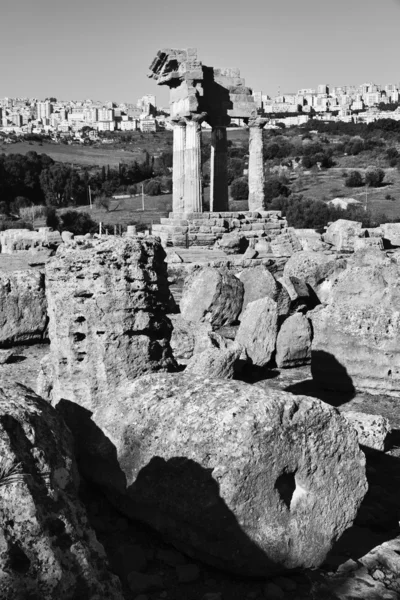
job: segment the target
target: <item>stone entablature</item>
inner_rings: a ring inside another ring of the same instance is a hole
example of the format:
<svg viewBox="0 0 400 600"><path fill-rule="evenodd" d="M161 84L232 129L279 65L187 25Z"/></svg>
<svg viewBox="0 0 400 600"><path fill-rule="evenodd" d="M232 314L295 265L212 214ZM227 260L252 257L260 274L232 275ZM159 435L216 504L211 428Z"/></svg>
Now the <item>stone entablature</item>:
<svg viewBox="0 0 400 600"><path fill-rule="evenodd" d="M193 246L211 246L228 234L237 234L248 239L256 239L263 238L268 242L287 231L287 220L281 216L280 211L265 211L223 212L193 213L169 213L169 218L162 218L160 225L153 225L152 234L159 236L164 246L188 247Z"/></svg>

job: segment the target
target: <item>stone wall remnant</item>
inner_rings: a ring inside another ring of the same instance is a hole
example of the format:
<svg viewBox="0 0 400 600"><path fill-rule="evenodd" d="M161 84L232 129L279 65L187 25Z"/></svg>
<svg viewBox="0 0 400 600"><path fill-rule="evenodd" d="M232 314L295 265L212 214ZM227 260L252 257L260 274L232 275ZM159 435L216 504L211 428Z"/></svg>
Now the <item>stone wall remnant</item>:
<svg viewBox="0 0 400 600"><path fill-rule="evenodd" d="M47 336L47 305L45 291L45 277L41 271L33 269L26 269L8 274L3 272L0 276L0 346L8 346L31 341L41 341Z"/></svg>
<svg viewBox="0 0 400 600"><path fill-rule="evenodd" d="M175 364L169 342L172 328L166 313L169 295L164 252L160 243L155 238L131 238L126 237L94 241L78 248L64 247L46 266L46 293L48 302L50 347L49 364L44 365L39 387L41 393L48 393L50 387L53 399L66 398L92 410L94 406L110 397L119 385L125 383L146 372L174 368Z"/></svg>

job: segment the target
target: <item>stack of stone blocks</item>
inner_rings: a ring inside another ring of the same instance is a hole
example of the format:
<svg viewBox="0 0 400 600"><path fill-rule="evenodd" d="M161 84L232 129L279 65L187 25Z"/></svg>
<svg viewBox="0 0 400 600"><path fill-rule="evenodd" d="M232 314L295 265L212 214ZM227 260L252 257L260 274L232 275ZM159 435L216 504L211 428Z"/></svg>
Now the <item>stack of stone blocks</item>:
<svg viewBox="0 0 400 600"><path fill-rule="evenodd" d="M210 212L188 213L169 213L169 218L161 218L161 225L153 225L153 234L159 236L164 246L190 247L195 246L212 246L226 234L237 234L251 240L256 240L263 238L269 242L280 236L288 230L286 219L281 217L280 211L255 211L253 212Z"/></svg>
<svg viewBox="0 0 400 600"><path fill-rule="evenodd" d="M56 245L61 244L61 236L58 231L54 231L48 227L40 227L37 232L27 229L11 229L0 232L0 241L1 253L6 254L12 254L16 252L38 249L43 246Z"/></svg>

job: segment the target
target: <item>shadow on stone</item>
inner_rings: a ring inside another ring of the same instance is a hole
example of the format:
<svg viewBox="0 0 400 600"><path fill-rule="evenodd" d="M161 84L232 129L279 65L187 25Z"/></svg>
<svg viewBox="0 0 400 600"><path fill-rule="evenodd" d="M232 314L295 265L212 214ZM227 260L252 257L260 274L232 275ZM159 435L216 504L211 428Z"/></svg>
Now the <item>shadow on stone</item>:
<svg viewBox="0 0 400 600"><path fill-rule="evenodd" d="M309 379L290 385L283 390L298 395L307 395L321 400L332 406L337 407L348 402L355 397L356 392L351 378L346 369L332 354L319 350L312 350L311 371L313 379Z"/></svg>
<svg viewBox="0 0 400 600"><path fill-rule="evenodd" d="M400 494L400 459L382 452L361 446L366 456L366 471L369 489L360 507L353 526L346 530L334 546L328 556L325 565L338 566L350 558L357 560L379 545L398 536L400 532L399 524L400 516L400 507L398 501Z"/></svg>
<svg viewBox="0 0 400 600"><path fill-rule="evenodd" d="M75 449L75 454L79 470L86 479L102 486L106 489L117 489L122 495L126 488L126 477L119 465L116 448L108 438L92 419L92 412L85 408L69 400L61 399L56 408L73 434Z"/></svg>

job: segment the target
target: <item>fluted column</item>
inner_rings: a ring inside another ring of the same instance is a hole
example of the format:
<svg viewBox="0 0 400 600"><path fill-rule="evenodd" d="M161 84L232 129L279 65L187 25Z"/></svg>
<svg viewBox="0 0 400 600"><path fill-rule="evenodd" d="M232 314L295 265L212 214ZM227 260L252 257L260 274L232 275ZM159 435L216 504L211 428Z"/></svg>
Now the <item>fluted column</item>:
<svg viewBox="0 0 400 600"><path fill-rule="evenodd" d="M210 212L229 211L228 194L227 165L227 132L225 126L217 125L212 128L211 139L211 163L210 186Z"/></svg>
<svg viewBox="0 0 400 600"><path fill-rule="evenodd" d="M202 199L201 172L201 122L205 117L202 115L193 115L191 118L186 120L186 140L185 163L184 198L185 208L185 212L203 212Z"/></svg>
<svg viewBox="0 0 400 600"><path fill-rule="evenodd" d="M183 120L173 121L173 165L172 178L173 182L172 199L172 212L185 212L185 203L184 199L185 191L185 158L186 136L186 122Z"/></svg>
<svg viewBox="0 0 400 600"><path fill-rule="evenodd" d="M249 211L264 209L264 188L265 180L263 154L263 129L268 119L257 118L249 122L249 165L248 169L249 191Z"/></svg>

